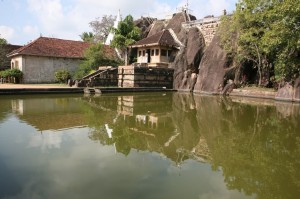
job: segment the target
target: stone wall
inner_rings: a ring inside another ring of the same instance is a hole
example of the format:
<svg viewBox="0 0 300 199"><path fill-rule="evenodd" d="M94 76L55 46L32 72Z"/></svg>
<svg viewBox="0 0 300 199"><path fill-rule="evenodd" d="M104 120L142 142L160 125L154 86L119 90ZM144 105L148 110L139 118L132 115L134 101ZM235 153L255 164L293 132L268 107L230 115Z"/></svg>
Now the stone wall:
<svg viewBox="0 0 300 199"><path fill-rule="evenodd" d="M208 47L216 33L218 27L220 23L220 17L209 17L202 19L193 21L182 23L182 27L186 29L191 29L189 28L197 27L201 32L205 40L206 47L207 45Z"/></svg>
<svg viewBox="0 0 300 199"><path fill-rule="evenodd" d="M118 71L118 86L121 87L165 87L169 89L173 89L173 76L174 70L169 68L144 67L134 66L119 66Z"/></svg>
<svg viewBox="0 0 300 199"><path fill-rule="evenodd" d="M23 83L51 83L55 82L55 75L54 75L57 70L65 69L69 71L70 73L74 73L80 65L81 61L80 59L61 58L45 57L27 56L23 56L22 60L22 66L21 66L23 74Z"/></svg>

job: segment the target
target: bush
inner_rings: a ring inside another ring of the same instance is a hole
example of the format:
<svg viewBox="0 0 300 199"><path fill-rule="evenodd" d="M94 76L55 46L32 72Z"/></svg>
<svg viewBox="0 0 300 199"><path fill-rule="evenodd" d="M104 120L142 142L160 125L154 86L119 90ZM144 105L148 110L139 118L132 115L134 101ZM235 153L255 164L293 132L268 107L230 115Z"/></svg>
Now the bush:
<svg viewBox="0 0 300 199"><path fill-rule="evenodd" d="M22 70L21 72L19 69L6 69L8 70L0 71L0 77L3 78L7 79L8 82L15 83L20 83L23 76Z"/></svg>
<svg viewBox="0 0 300 199"><path fill-rule="evenodd" d="M18 69L11 69L9 70L8 71L8 76L16 78L22 78L23 74L22 71L21 71Z"/></svg>
<svg viewBox="0 0 300 199"><path fill-rule="evenodd" d="M71 77L71 75L68 70L64 69L62 69L55 72L55 78L57 82L62 83L67 83L68 79L72 78Z"/></svg>

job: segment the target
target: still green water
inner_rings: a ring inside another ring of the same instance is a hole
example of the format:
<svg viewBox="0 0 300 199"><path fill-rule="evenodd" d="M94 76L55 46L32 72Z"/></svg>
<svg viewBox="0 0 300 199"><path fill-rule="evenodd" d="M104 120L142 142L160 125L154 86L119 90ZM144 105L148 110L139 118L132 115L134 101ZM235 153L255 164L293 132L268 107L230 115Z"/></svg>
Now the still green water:
<svg viewBox="0 0 300 199"><path fill-rule="evenodd" d="M195 96L183 93L140 93L138 94L105 94L100 96L62 95L0 96L0 198L17 199L102 198L143 199L169 198L188 199L232 199L255 198L264 199L279 198L285 199L300 198L300 104L284 103L247 99L228 99L210 96Z"/></svg>

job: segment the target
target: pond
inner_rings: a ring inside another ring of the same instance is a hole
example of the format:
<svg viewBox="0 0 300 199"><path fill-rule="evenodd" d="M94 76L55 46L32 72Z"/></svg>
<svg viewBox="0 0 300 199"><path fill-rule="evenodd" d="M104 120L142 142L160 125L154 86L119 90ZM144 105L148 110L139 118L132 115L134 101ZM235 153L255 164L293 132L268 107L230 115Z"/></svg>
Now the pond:
<svg viewBox="0 0 300 199"><path fill-rule="evenodd" d="M160 198L211 199L232 199L255 198L263 199L280 198L284 199L299 198L300 191L300 104L285 103L263 100L194 95L187 93L127 93L125 94L104 94L99 96L63 95L0 96L0 198L19 199L97 198L148 199Z"/></svg>

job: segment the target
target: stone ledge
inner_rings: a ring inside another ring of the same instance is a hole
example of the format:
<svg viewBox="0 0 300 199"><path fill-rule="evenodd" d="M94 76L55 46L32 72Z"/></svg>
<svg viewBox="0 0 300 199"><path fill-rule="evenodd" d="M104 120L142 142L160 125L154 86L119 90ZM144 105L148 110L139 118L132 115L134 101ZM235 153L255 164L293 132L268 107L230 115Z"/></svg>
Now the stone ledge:
<svg viewBox="0 0 300 199"><path fill-rule="evenodd" d="M230 96L234 96L251 97L256 98L271 99L275 99L276 93L278 92L274 91L268 91L252 90L237 89L233 89L233 91L228 95Z"/></svg>

